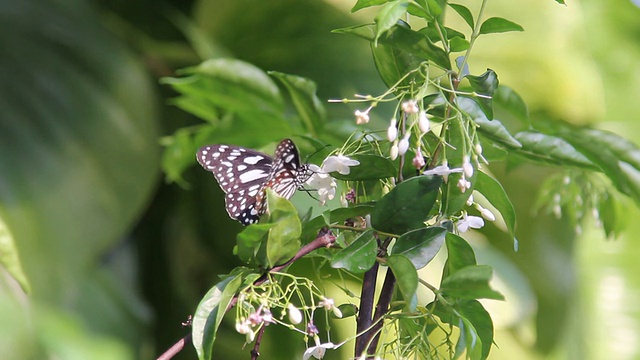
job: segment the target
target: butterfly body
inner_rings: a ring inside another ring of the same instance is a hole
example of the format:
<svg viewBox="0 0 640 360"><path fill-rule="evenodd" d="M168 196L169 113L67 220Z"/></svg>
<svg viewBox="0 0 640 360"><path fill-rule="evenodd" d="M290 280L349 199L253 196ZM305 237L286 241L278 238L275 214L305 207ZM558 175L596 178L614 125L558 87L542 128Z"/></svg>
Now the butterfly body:
<svg viewBox="0 0 640 360"><path fill-rule="evenodd" d="M288 199L292 197L297 189L301 187L311 174L307 164L301 164L298 152L292 140L284 139L278 145L273 158L263 153L243 147L228 145L210 145L200 148L197 154L197 160L205 170L212 172L225 196L226 211L231 218L240 221L243 225L247 225L258 222L260 217L266 210L266 188L270 188L278 195Z"/></svg>

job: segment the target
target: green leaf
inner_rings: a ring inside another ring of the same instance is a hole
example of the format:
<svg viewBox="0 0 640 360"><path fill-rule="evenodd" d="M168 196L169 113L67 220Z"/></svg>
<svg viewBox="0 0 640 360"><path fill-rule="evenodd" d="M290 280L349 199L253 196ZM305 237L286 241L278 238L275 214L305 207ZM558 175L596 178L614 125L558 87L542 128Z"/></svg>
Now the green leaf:
<svg viewBox="0 0 640 360"><path fill-rule="evenodd" d="M334 268L342 268L355 273L363 273L370 269L375 264L377 253L377 242L375 237L373 231L369 230L362 234L347 247L336 253L331 262L331 266Z"/></svg>
<svg viewBox="0 0 640 360"><path fill-rule="evenodd" d="M266 188L268 214L266 221L275 224L269 231L266 243L267 266L270 268L284 263L292 258L300 248L301 244L300 238L301 234L301 224L299 219L297 210L290 201L277 195L271 188Z"/></svg>
<svg viewBox="0 0 640 360"><path fill-rule="evenodd" d="M419 57L406 51L395 48L391 46L378 43L376 46L372 41L370 44L375 65L378 72L385 85L392 87L404 76L409 72L419 67L422 61ZM416 75L410 75L400 84L407 85L416 78Z"/></svg>
<svg viewBox="0 0 640 360"><path fill-rule="evenodd" d="M451 52L458 52L465 51L469 48L470 44L468 41L462 38L458 37L454 37L450 40L449 45Z"/></svg>
<svg viewBox="0 0 640 360"><path fill-rule="evenodd" d="M510 149L516 149L522 147L522 144L513 136L509 132L503 124L498 120L489 120L477 102L470 98L463 96L459 96L457 100L460 108L462 110L479 126L478 131L490 139L495 141L499 144Z"/></svg>
<svg viewBox="0 0 640 360"><path fill-rule="evenodd" d="M469 320L463 317L461 319L462 324L461 329L461 333L459 341L463 343L466 349L466 353L468 358L472 360L480 360L482 357L482 353L483 345L481 339L480 339L476 330Z"/></svg>
<svg viewBox="0 0 640 360"><path fill-rule="evenodd" d="M398 287L405 300L410 311L415 311L415 302L412 301L416 294L418 283L418 277L417 270L409 259L402 255L391 255L386 259L386 263L393 272L395 276Z"/></svg>
<svg viewBox="0 0 640 360"><path fill-rule="evenodd" d="M133 287L113 285L130 277L130 273L114 271L110 249L125 257L131 249L115 250L138 223L158 189L159 171L158 137L162 117L158 111L160 101L153 77L142 63L139 56L106 26L97 7L83 2L29 1L2 1L0 7L0 37L2 80L0 87L0 216L2 223L2 262L25 290L31 289L30 297L22 300L23 322L31 324L32 306L40 304L60 311L73 312L75 319L92 324L95 344L76 344L77 355L86 353L79 347L97 345L104 331L127 328L132 333L120 334L122 339L141 330L136 306L140 299ZM61 334L34 333L30 326L27 338L37 342L50 335L65 337ZM3 287L1 298L17 296L17 290ZM40 352L36 345L34 358L53 357ZM55 346L68 346L58 341Z"/></svg>
<svg viewBox="0 0 640 360"><path fill-rule="evenodd" d="M523 99L514 90L507 86L499 85L493 96L493 100L494 104L499 106L510 112L512 114L519 120L528 125L529 123L529 115L527 106Z"/></svg>
<svg viewBox="0 0 640 360"><path fill-rule="evenodd" d="M524 31L523 27L515 23L510 21L503 18L496 17L492 17L484 21L481 26L479 32L480 34L499 33L515 31Z"/></svg>
<svg viewBox="0 0 640 360"><path fill-rule="evenodd" d="M476 93L483 95L483 97L476 97L472 98L480 105L480 107L488 119L493 119L492 97L499 84L497 76L493 70L487 68L486 72L479 76L467 75L466 77Z"/></svg>
<svg viewBox="0 0 640 360"><path fill-rule="evenodd" d="M407 232L397 239L391 253L394 255L402 255L411 261L413 265L416 269L420 269L427 265L436 255L440 249L444 241L447 230L440 227L428 227Z"/></svg>
<svg viewBox="0 0 640 360"><path fill-rule="evenodd" d="M351 10L351 14L361 9L373 6L381 5L386 3L392 0L358 0L357 2Z"/></svg>
<svg viewBox="0 0 640 360"><path fill-rule="evenodd" d="M476 300L470 300L468 301L463 301L456 305L456 310L470 323L481 341L481 355L476 358L483 360L488 358L493 342L494 332L493 323L490 315L482 305L481 303Z"/></svg>
<svg viewBox="0 0 640 360"><path fill-rule="evenodd" d="M9 274L15 279L26 294L30 294L31 288L28 278L24 272L16 246L15 241L9 229L0 216L0 263Z"/></svg>
<svg viewBox="0 0 640 360"><path fill-rule="evenodd" d="M489 282L491 280L493 271L491 267L487 265L472 265L460 269L446 277L442 282L440 289L444 295L464 299L473 299L484 298L500 300L504 300L504 296L490 287Z"/></svg>
<svg viewBox="0 0 640 360"><path fill-rule="evenodd" d="M242 276L237 275L235 276L230 276L221 281L208 291L206 295L201 300L194 314L192 322L192 341L198 355L198 360L207 360L211 359L213 346L219 326L226 312L228 306L242 283Z"/></svg>
<svg viewBox="0 0 640 360"><path fill-rule="evenodd" d="M267 262L258 259L258 254L262 245L262 244L270 230L276 224L268 223L260 223L256 224L252 224L244 228L236 237L237 244L233 252L246 264L253 263L258 264L264 267L267 267Z"/></svg>
<svg viewBox="0 0 640 360"><path fill-rule="evenodd" d="M348 317L356 316L358 312L358 307L353 304L346 303L338 306L338 308L340 311L342 315L340 318L336 317L333 312L330 312L330 317L334 319L341 319L350 318Z"/></svg>
<svg viewBox="0 0 640 360"><path fill-rule="evenodd" d="M296 208L286 199L275 194L271 188L266 188L268 211L260 219L260 223L247 226L237 236L237 244L235 251L239 258L246 263L254 263L266 268L270 268L286 262L296 254L300 247L301 225Z"/></svg>
<svg viewBox="0 0 640 360"><path fill-rule="evenodd" d="M182 174L185 170L193 165L193 154L197 152L197 147L194 143L191 129L178 129L172 136L163 137L160 141L161 145L165 147L162 157L162 167L164 171L167 182L177 182L186 188L189 184L182 178Z"/></svg>
<svg viewBox="0 0 640 360"><path fill-rule="evenodd" d="M602 199L598 205L599 218L602 222L603 228L605 233L608 238L615 237L619 231L620 226L618 223L618 209L613 194L607 192L607 195Z"/></svg>
<svg viewBox="0 0 640 360"><path fill-rule="evenodd" d="M316 217L305 224L304 224L301 238L306 242L312 240L320 229L326 225L342 222L347 219L365 215L371 213L374 207L372 204L358 204L345 208L338 208L330 211L329 216L329 221L327 222L325 214Z"/></svg>
<svg viewBox="0 0 640 360"><path fill-rule="evenodd" d="M515 210L503 187L499 182L483 172L478 172L477 182L476 180L475 190L480 191L501 214L506 224L510 237L515 237L516 215Z"/></svg>
<svg viewBox="0 0 640 360"><path fill-rule="evenodd" d="M170 85L183 96L195 99L202 103L247 117L280 117L284 109L283 100L277 86L265 72L251 64L239 60L229 59L210 59L197 66L185 69L180 73L187 76L180 78L163 78L160 82ZM189 111L186 107L184 110Z"/></svg>
<svg viewBox="0 0 640 360"><path fill-rule="evenodd" d="M471 247L465 239L455 234L448 232L446 235L445 240L448 256L448 257L443 270L443 279L455 273L459 270L468 266L477 265L476 260L475 253Z"/></svg>
<svg viewBox="0 0 640 360"><path fill-rule="evenodd" d="M454 4L450 3L448 5L462 17L472 30L474 29L474 21L473 16L471 12L466 6L458 4Z"/></svg>
<svg viewBox="0 0 640 360"><path fill-rule="evenodd" d="M533 160L545 163L559 165L568 165L591 170L599 170L599 168L588 158L575 148L565 139L555 136L533 131L523 131L515 134L515 138L522 144L522 148L517 149L517 154Z"/></svg>
<svg viewBox="0 0 640 360"><path fill-rule="evenodd" d="M306 78L272 71L268 74L279 80L289 92L296 109L301 118L307 132L316 136L322 130L326 115L326 111L324 106L316 94L317 88L316 83Z"/></svg>
<svg viewBox="0 0 640 360"><path fill-rule="evenodd" d="M397 175L397 169L391 160L377 155L365 154L357 154L350 156L351 159L359 161L359 165L350 168L350 173L346 175L343 175L336 172L331 173L331 176L339 180L358 181L377 180L392 177Z"/></svg>
<svg viewBox="0 0 640 360"><path fill-rule="evenodd" d="M597 165L612 182L619 191L633 198L636 203L640 205L640 150L637 146L625 139L613 133L602 130L586 128L580 128L563 123L555 123L556 134L562 137L564 141L568 142L591 161Z"/></svg>
<svg viewBox="0 0 640 360"><path fill-rule="evenodd" d="M406 25L397 25L378 38L378 43L396 48L405 51L418 57L424 60L430 60L442 67L448 69L451 67L450 59L444 50L434 44L425 36L417 32L412 30ZM376 38L376 29L374 25L359 25L357 26L335 30L336 33L351 34L373 42Z"/></svg>
<svg viewBox="0 0 640 360"><path fill-rule="evenodd" d="M397 24L397 22L405 16L407 11L408 1L392 1L383 6L378 13L374 20L377 26L376 32L376 36L374 40L376 44L380 36L387 31Z"/></svg>
<svg viewBox="0 0 640 360"><path fill-rule="evenodd" d="M425 227L424 223L435 202L438 194L438 190L442 182L442 177L424 176L418 176L405 181L399 184L376 203L371 215L371 223L373 228L385 232L395 234L401 234L414 229Z"/></svg>

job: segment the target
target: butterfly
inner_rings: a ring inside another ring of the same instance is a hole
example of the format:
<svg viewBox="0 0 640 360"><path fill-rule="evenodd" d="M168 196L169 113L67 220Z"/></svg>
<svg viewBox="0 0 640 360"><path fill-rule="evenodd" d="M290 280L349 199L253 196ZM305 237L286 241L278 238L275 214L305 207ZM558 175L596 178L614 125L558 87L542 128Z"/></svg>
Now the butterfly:
<svg viewBox="0 0 640 360"><path fill-rule="evenodd" d="M263 153L239 146L225 145L210 145L202 147L198 150L196 157L201 166L206 170L212 172L225 196L226 210L229 216L245 225L257 223L260 217L266 210L266 188L270 188L279 196L290 199L312 174L308 164L301 164L298 151L292 140L284 139L277 145L274 158Z"/></svg>

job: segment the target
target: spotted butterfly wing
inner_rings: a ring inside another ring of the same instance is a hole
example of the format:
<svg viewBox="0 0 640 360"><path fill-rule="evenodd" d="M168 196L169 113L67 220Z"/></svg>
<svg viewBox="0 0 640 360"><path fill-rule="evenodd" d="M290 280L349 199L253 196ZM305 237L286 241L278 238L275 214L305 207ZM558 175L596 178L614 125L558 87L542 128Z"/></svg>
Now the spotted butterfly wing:
<svg viewBox="0 0 640 360"><path fill-rule="evenodd" d="M201 147L197 153L197 161L207 170L212 172L222 190L226 193L225 198L226 210L230 217L239 221L245 226L259 221L259 217L266 211L265 204L265 189L270 186L278 195L289 199L310 175L307 166L300 164L298 152L292 140L286 139L281 141L278 145L273 159L266 154L242 147L227 145L212 145Z"/></svg>

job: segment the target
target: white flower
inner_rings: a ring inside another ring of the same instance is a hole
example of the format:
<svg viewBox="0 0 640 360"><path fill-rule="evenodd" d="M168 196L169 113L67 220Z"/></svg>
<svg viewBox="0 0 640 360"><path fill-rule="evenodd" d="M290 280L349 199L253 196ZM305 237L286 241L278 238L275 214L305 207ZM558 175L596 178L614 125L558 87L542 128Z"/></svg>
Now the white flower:
<svg viewBox="0 0 640 360"><path fill-rule="evenodd" d="M420 111L419 115L418 126L420 130L423 134L428 132L430 129L430 124L426 111L422 110L424 111Z"/></svg>
<svg viewBox="0 0 640 360"><path fill-rule="evenodd" d="M312 355L314 358L319 359L323 358L327 349L334 349L335 345L330 342L321 344L319 339L316 335L314 338L316 345L307 349L303 355L303 360L310 359Z"/></svg>
<svg viewBox="0 0 640 360"><path fill-rule="evenodd" d="M467 181L464 176L458 181L457 186L462 193L471 188L471 182Z"/></svg>
<svg viewBox="0 0 640 360"><path fill-rule="evenodd" d="M398 156L398 153L399 151L397 143L394 143L391 148L390 151L390 158L391 160L395 160Z"/></svg>
<svg viewBox="0 0 640 360"><path fill-rule="evenodd" d="M359 110L356 110L355 112L356 120L356 124L358 124L359 125L368 123L370 119L368 113L369 111L367 110L363 112Z"/></svg>
<svg viewBox="0 0 640 360"><path fill-rule="evenodd" d="M293 324L295 325L301 323L303 319L303 316L300 310L293 305L293 304L289 303L288 307L288 311L289 321Z"/></svg>
<svg viewBox="0 0 640 360"><path fill-rule="evenodd" d="M316 189L318 193L320 204L323 205L329 200L331 200L335 197L336 189L336 183L334 179L327 173L322 171L317 165L311 164L309 168L313 173L312 175L306 182L310 187Z"/></svg>
<svg viewBox="0 0 640 360"><path fill-rule="evenodd" d="M461 168L457 168L451 169L446 165L441 165L429 170L428 170L423 173L423 175L436 175L443 176L448 175L452 173L460 173L464 170Z"/></svg>
<svg viewBox="0 0 640 360"><path fill-rule="evenodd" d="M397 121L394 117L393 119L391 119L390 125L387 130L387 139L391 142L393 142L397 137L398 131L396 125Z"/></svg>
<svg viewBox="0 0 640 360"><path fill-rule="evenodd" d="M409 140L410 134L411 133L407 132L399 143L398 147L398 151L399 155L404 155L407 151L409 147Z"/></svg>
<svg viewBox="0 0 640 360"><path fill-rule="evenodd" d="M457 223L458 232L463 233L467 231L471 228L475 229L479 229L483 227L484 225L484 221L481 217L475 216L467 216L466 213L461 221L460 219Z"/></svg>
<svg viewBox="0 0 640 360"><path fill-rule="evenodd" d="M341 154L336 156L333 155L328 157L323 161L322 168L322 172L328 173L336 171L342 175L346 175L350 173L349 167L360 165L359 161L350 158Z"/></svg>
<svg viewBox="0 0 640 360"><path fill-rule="evenodd" d="M416 101L414 100L410 100L403 102L401 106L404 113L409 114L418 113L419 109L419 108Z"/></svg>
<svg viewBox="0 0 640 360"><path fill-rule="evenodd" d="M470 179L473 175L474 171L472 164L470 163L470 159L468 155L464 155L463 157L463 161L462 168L466 177Z"/></svg>
<svg viewBox="0 0 640 360"><path fill-rule="evenodd" d="M255 333L252 331L250 331L250 332L246 334L246 343L252 343L255 338Z"/></svg>
<svg viewBox="0 0 640 360"><path fill-rule="evenodd" d="M335 306L334 300L330 298L324 298L317 304L321 306L322 306L328 311L332 311L337 318L342 318L342 314L340 310L337 306Z"/></svg>

